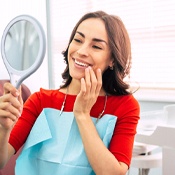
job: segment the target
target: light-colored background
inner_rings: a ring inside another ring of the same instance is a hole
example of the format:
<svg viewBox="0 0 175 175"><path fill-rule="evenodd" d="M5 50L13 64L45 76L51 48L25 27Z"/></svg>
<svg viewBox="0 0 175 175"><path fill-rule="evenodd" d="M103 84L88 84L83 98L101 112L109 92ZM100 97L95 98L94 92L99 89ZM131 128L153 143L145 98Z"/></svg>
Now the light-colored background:
<svg viewBox="0 0 175 175"><path fill-rule="evenodd" d="M13 0L7 0L0 3L1 18L0 23L0 37L1 37L5 28L10 21L11 20L15 17L19 15L26 14L30 15L36 18L40 22L44 29L46 35L47 35L46 18L46 2L42 0ZM27 85L28 85L32 92L38 91L40 87L48 88L48 67L47 52L46 50L46 55L44 59L43 63L39 69L32 75L27 79L23 82ZM9 76L5 67L3 63L2 59L0 59L0 79L9 79ZM19 58L14 58L17 59Z"/></svg>
<svg viewBox="0 0 175 175"><path fill-rule="evenodd" d="M79 16L73 18L73 15L62 16L55 21L52 19L56 16L59 16L59 13L62 14L61 7L65 8L64 0L58 0L60 1L52 0L16 0L6 0L1 2L0 9L1 13L0 28L0 38L2 35L4 29L10 20L16 16L23 14L28 14L33 16L39 20L43 27L46 35L47 45L46 55L45 56L44 61L40 68L32 75L27 79L23 82L31 89L32 93L39 90L40 87L47 88L58 88L57 84L60 84L62 80L61 78L61 74L64 68L64 65L61 54L61 50L65 48L64 38L70 36L63 36L71 32L72 28L65 28L61 26L63 22L65 25L70 22L73 26ZM146 90L142 92L140 91L136 92L135 96L139 101L141 107L141 111L146 111L159 110L164 108L162 107L168 104L175 103L175 99L174 96L175 90L169 91L166 90L159 92L160 89L153 89L149 91ZM0 79L8 79L9 77L4 65L2 59L0 59ZM87 9L79 9L77 2L71 10L71 14L81 12L82 14L91 7L89 4ZM150 170L150 175L161 175L161 170L159 168ZM47 58L51 58L56 60L54 65L50 66L50 60ZM132 168L130 175L137 175L137 170ZM71 5L73 1L67 0L67 6ZM52 38L51 40L51 35L58 36L58 38ZM58 76L55 77L54 71L56 71ZM98 5L97 1L93 1L97 3L92 3ZM58 25L54 25L57 21ZM58 11L57 8L61 8ZM60 48L60 43L62 44ZM175 4L172 4L173 7ZM103 1L104 3L107 1ZM59 33L59 35L56 34Z"/></svg>

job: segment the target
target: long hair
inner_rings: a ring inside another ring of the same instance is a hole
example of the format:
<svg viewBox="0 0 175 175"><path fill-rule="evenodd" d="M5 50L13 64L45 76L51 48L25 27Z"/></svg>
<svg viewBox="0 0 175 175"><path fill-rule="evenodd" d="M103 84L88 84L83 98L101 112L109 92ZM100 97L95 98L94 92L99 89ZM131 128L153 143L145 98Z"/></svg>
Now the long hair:
<svg viewBox="0 0 175 175"><path fill-rule="evenodd" d="M95 12L91 12L84 15L78 22L74 28L70 37L67 49L66 50L62 52L65 61L67 65L66 68L62 74L62 77L64 81L64 84L60 87L67 87L71 82L72 78L69 73L68 58L68 52L69 46L73 39L77 29L80 24L85 20L91 18L96 18L101 19L104 23L107 33L109 42L109 46L111 51L111 59L113 59L113 69L108 68L103 74L102 77L102 86L107 94L114 95L123 95L130 94L129 90L129 84L126 82L124 82L124 78L130 73L131 61L131 46L129 36L127 31L123 23L119 17L112 15L110 15L102 11L97 11Z"/></svg>

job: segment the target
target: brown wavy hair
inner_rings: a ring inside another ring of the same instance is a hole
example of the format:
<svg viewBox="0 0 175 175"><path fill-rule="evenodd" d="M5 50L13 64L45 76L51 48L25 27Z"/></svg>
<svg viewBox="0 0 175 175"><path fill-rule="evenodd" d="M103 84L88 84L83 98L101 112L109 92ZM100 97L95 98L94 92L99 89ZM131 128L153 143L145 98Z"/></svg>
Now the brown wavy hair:
<svg viewBox="0 0 175 175"><path fill-rule="evenodd" d="M95 12L91 12L84 15L78 22L74 28L70 37L70 38L67 49L66 50L62 52L65 61L67 65L66 68L62 74L62 77L64 81L64 84L60 87L67 87L71 82L72 78L69 73L68 58L68 52L69 46L73 39L77 29L80 24L85 20L91 18L96 18L101 19L104 23L107 33L109 42L109 46L111 51L111 56L114 61L113 62L113 71L109 68L103 73L102 77L102 81L103 81L102 85L106 93L112 95L125 95L130 94L129 89L129 84L126 82L124 82L124 78L130 73L131 61L131 48L130 39L127 31L123 23L119 17L117 16L108 14L103 11L97 11Z"/></svg>

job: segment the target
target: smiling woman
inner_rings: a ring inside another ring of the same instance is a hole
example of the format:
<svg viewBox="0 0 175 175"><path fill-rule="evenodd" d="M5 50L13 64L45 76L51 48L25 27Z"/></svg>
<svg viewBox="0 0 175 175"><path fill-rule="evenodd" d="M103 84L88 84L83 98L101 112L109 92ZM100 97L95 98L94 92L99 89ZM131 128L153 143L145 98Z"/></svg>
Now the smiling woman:
<svg viewBox="0 0 175 175"><path fill-rule="evenodd" d="M44 175L49 174L63 174L67 175L72 174L90 175L99 174L122 175L126 174L131 161L133 144L140 111L139 104L130 91L129 84L124 82L124 78L129 75L131 59L131 50L129 37L126 29L120 18L114 15L110 15L102 11L88 12L82 16L73 29L67 47L63 52L63 56L66 63L65 70L62 75L64 80L63 85L57 89L41 89L30 96L24 105L22 111L22 101L20 91L16 89L9 83L5 84L4 89L5 94L0 99L0 165L2 168L9 158L24 144L24 147L16 163L16 174L35 175L40 174ZM25 170L30 169L30 171Z"/></svg>
<svg viewBox="0 0 175 175"><path fill-rule="evenodd" d="M174 0L170 0L166 1L162 0L159 1L155 0L144 0L139 4L137 0L127 1L118 0L117 2L113 0L105 1L92 0L92 1L87 0L82 2L77 7L77 0L73 1L75 5L69 5L69 1L63 2L58 2L53 0L51 4L50 4L52 20L53 21L51 26L52 34L51 38L52 42L52 54L51 61L52 59L51 80L50 84L52 88L59 86L62 82L62 78L60 75L62 71L62 66L58 69L56 65L64 65L62 61L61 52L66 46L70 30L78 16L85 12L95 10L104 10L110 13L120 16L127 28L130 35L132 46L132 57L133 57L131 74L130 75L132 84L136 84L135 82L143 89L138 96L138 100L171 101L175 102L173 98L175 89L175 82L173 76L175 73L174 64L172 64L175 54L175 32L174 34L175 26L175 4ZM59 9L59 13L54 13ZM70 22L65 24L65 20ZM65 31L60 33L56 31Z"/></svg>
<svg viewBox="0 0 175 175"><path fill-rule="evenodd" d="M109 67L113 67L113 60L110 56L110 51L108 42L108 38L105 27L103 21L102 21L98 19L87 19L81 23L77 29L77 32L76 32L72 41L69 46L68 58L70 74L73 79L74 76L79 79L84 76L84 70L89 66L95 71L100 68L103 73ZM92 32L90 34L90 31L94 31Z"/></svg>

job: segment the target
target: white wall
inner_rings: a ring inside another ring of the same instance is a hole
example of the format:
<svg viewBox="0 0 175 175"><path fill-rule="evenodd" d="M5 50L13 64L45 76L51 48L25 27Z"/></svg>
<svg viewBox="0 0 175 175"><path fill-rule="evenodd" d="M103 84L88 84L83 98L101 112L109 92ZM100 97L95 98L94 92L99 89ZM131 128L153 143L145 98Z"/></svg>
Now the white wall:
<svg viewBox="0 0 175 175"><path fill-rule="evenodd" d="M46 1L44 0L6 0L0 2L0 10L1 14L0 27L0 38L2 37L3 31L10 20L19 15L25 14L30 15L34 17L40 22L44 29L45 33L46 34L47 34L46 27ZM32 75L25 80L24 83L30 88L31 92L38 91L40 87L47 88L48 88L48 78L47 49L46 50L46 54L43 62L40 68ZM9 79L9 76L5 67L2 60L2 58L0 55L0 79Z"/></svg>

